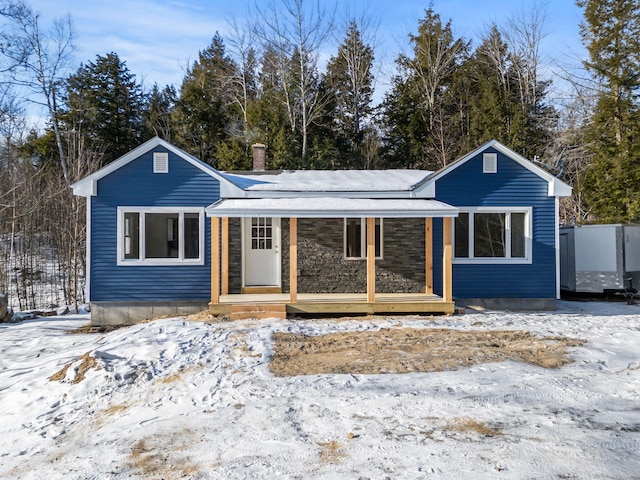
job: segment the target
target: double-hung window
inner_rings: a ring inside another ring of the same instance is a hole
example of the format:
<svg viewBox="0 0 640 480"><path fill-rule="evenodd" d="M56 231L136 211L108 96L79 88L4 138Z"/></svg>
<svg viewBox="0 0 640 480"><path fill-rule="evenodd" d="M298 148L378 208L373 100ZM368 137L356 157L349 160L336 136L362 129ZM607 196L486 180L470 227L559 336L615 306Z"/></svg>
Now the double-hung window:
<svg viewBox="0 0 640 480"><path fill-rule="evenodd" d="M532 207L482 207L470 208L460 207L460 213L455 220L454 237L454 263L532 263Z"/></svg>
<svg viewBox="0 0 640 480"><path fill-rule="evenodd" d="M366 259L367 254L366 227L366 218L344 218L344 257L347 259ZM375 259L381 259L383 250L383 222L381 218L375 218Z"/></svg>
<svg viewBox="0 0 640 480"><path fill-rule="evenodd" d="M184 208L162 207L147 208L135 207L118 207L118 245L117 252L119 265L129 265L152 264L158 265L169 264L204 264L204 229L205 223L204 208Z"/></svg>

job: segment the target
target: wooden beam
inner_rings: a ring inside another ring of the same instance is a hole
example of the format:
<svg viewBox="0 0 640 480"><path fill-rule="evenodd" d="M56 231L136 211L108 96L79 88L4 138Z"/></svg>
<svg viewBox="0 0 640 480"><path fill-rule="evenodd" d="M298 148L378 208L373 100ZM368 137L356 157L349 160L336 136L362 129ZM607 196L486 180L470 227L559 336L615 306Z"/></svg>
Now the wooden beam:
<svg viewBox="0 0 640 480"><path fill-rule="evenodd" d="M297 303L297 218L289 218L290 234L290 247L289 252L290 274L290 303Z"/></svg>
<svg viewBox="0 0 640 480"><path fill-rule="evenodd" d="M425 218L425 292L429 295L433 294L433 223L432 218L430 217Z"/></svg>
<svg viewBox="0 0 640 480"><path fill-rule="evenodd" d="M300 300L295 304L288 304L286 308L288 313L295 314L321 314L326 315L330 314L343 315L368 314L385 314L428 313L434 313L453 314L455 309L455 304L452 302L444 302L440 299L434 300L424 300L424 294L421 300L401 302L388 302L384 300L380 301L379 299L372 303L341 301L337 300L333 301L319 301L309 300L305 298Z"/></svg>
<svg viewBox="0 0 640 480"><path fill-rule="evenodd" d="M222 285L221 290L222 295L226 295L229 294L229 218L225 216L222 220L222 238L221 243L222 256L221 260L222 264L221 269L221 281Z"/></svg>
<svg viewBox="0 0 640 480"><path fill-rule="evenodd" d="M442 287L443 293L443 300L446 302L452 302L452 217L445 217L443 220L443 283Z"/></svg>
<svg viewBox="0 0 640 480"><path fill-rule="evenodd" d="M375 218L367 218L366 230L367 262L367 302L371 303L375 302Z"/></svg>
<svg viewBox="0 0 640 480"><path fill-rule="evenodd" d="M218 304L220 299L220 219L217 217L211 217L211 304Z"/></svg>

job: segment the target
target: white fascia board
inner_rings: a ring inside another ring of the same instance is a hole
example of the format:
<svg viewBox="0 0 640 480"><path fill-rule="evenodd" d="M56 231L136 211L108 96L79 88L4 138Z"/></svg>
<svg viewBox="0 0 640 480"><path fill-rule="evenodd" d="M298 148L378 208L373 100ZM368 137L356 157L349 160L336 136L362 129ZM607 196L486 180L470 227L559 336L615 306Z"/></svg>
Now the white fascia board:
<svg viewBox="0 0 640 480"><path fill-rule="evenodd" d="M77 182L71 185L74 194L81 196L95 196L97 193L97 181L115 171L143 154L159 145L163 142L159 137L155 137L142 144L108 165Z"/></svg>
<svg viewBox="0 0 640 480"><path fill-rule="evenodd" d="M415 198L435 198L436 192L435 182L426 182L416 188L413 193Z"/></svg>
<svg viewBox="0 0 640 480"><path fill-rule="evenodd" d="M343 218L347 217L366 218L398 218L457 217L459 209L445 203L433 200L420 200L398 199L391 200L379 199L347 199L338 197L326 198L317 198L311 199L307 198L287 199L233 199L221 200L209 206L205 210L208 216L244 218L248 217L311 218Z"/></svg>
<svg viewBox="0 0 640 480"><path fill-rule="evenodd" d="M491 146L512 159L528 170L537 175L548 182L549 187L548 192L548 196L561 197L571 195L572 188L567 184L519 154L502 144L494 140L493 140L491 145L487 144L484 148Z"/></svg>
<svg viewBox="0 0 640 480"><path fill-rule="evenodd" d="M220 198L243 198L247 197L247 191L239 187L228 180L224 178L224 181L220 181Z"/></svg>
<svg viewBox="0 0 640 480"><path fill-rule="evenodd" d="M549 182L549 191L548 195L556 197L566 197L571 196L572 192L572 187L560 180L554 177L553 181Z"/></svg>
<svg viewBox="0 0 640 480"><path fill-rule="evenodd" d="M221 187L233 192L241 192L241 189L233 184L214 168L166 141L158 137L155 137L140 145L113 162L99 170L77 182L71 185L74 195L87 197L97 195L97 181L110 174L151 150L159 146L163 147L170 151L220 182Z"/></svg>
<svg viewBox="0 0 640 480"><path fill-rule="evenodd" d="M539 177L548 182L548 196L558 197L571 195L572 188L564 182L549 173L521 155L502 144L496 140L492 140L463 157L457 160L425 180L423 184L419 186L417 190L423 189L431 194L435 197L435 184L437 180L445 176L489 148L493 148L516 162ZM432 189L428 188L432 185Z"/></svg>
<svg viewBox="0 0 640 480"><path fill-rule="evenodd" d="M97 195L97 182L94 178L87 177L86 178L75 183L71 185L72 191L75 196L80 196L88 198Z"/></svg>

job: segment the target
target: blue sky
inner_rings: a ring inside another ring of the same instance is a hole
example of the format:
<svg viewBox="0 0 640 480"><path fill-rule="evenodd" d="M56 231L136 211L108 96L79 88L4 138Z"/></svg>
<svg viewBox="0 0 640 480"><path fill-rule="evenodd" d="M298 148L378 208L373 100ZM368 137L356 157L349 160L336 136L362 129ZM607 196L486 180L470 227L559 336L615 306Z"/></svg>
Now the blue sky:
<svg viewBox="0 0 640 480"><path fill-rule="evenodd" d="M49 25L51 20L67 13L71 15L76 33L76 64L94 60L97 54L103 55L112 51L118 54L138 80L148 87L156 82L161 86L168 84L180 85L187 65L197 59L198 51L208 47L216 30L224 36L230 30L228 19L234 17L241 21L256 0L26 0L39 13L45 25ZM429 0L337 0L337 16L344 16L345 10L364 14L378 24L376 56L383 65L383 71L391 72L394 60L407 42L407 33L416 32L418 23L429 4ZM534 0L434 0L434 9L445 19L451 18L454 32L477 43L477 39L486 31L492 21L502 25L506 18L531 10ZM575 66L584 53L579 36L579 24L582 19L582 13L573 0L551 0L536 3L546 5L547 17L545 31L547 35L542 44L545 64L553 71L556 63ZM335 42L324 51L326 57L335 53ZM385 88L384 78L378 86L379 91ZM321 4L330 5L326 0L320 0Z"/></svg>

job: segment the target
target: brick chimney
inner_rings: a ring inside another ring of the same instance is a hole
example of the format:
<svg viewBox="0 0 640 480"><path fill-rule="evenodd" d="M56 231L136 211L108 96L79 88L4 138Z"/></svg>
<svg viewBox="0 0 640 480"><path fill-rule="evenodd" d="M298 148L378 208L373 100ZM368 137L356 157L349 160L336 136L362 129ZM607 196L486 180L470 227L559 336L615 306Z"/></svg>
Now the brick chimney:
<svg viewBox="0 0 640 480"><path fill-rule="evenodd" d="M262 144L252 144L253 154L253 171L265 171L266 159L266 145Z"/></svg>

